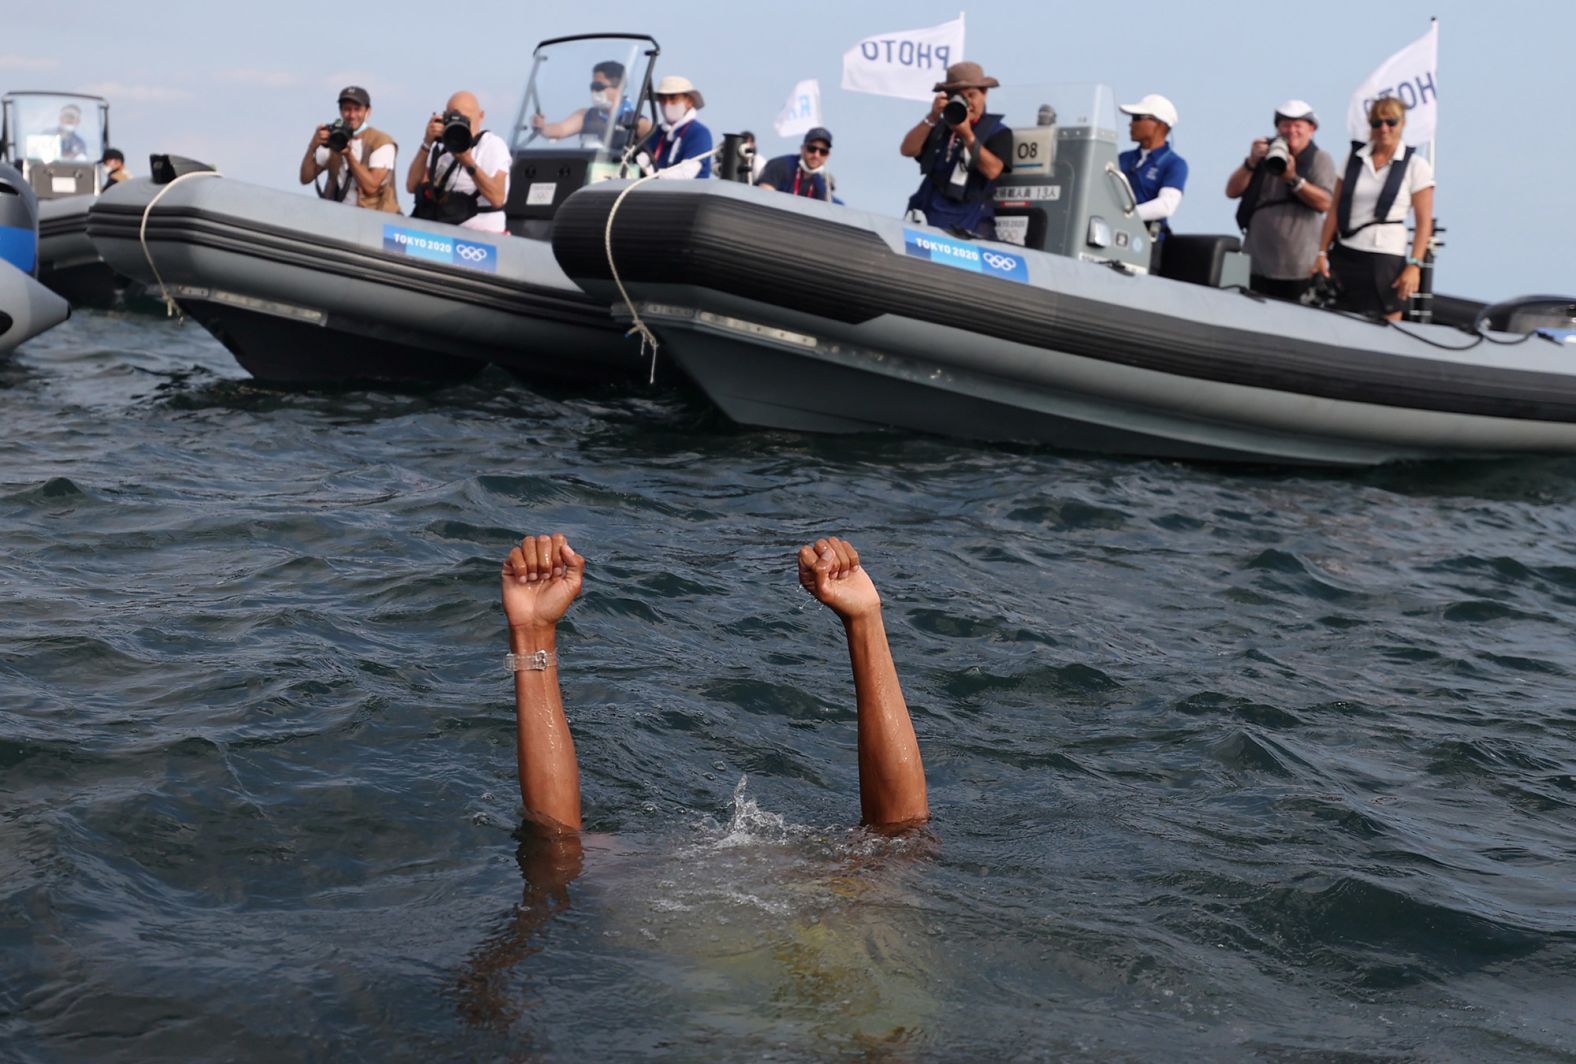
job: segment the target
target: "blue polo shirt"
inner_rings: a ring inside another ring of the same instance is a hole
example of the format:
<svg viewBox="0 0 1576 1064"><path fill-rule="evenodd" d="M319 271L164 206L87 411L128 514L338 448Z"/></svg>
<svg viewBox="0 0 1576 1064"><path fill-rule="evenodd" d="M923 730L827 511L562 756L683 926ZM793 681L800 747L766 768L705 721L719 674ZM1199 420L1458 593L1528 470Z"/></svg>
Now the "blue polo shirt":
<svg viewBox="0 0 1576 1064"><path fill-rule="evenodd" d="M1129 180L1139 204L1155 199L1162 188L1171 187L1183 192L1188 174L1188 164L1172 148L1168 141L1148 154L1141 167L1139 163L1140 149L1136 148L1122 152L1119 156L1119 167Z"/></svg>

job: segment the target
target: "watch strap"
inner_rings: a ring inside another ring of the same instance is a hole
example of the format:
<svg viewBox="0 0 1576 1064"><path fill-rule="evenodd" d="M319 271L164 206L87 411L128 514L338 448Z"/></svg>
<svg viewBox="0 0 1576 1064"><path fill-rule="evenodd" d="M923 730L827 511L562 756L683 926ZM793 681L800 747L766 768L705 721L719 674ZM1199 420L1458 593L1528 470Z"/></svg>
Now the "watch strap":
<svg viewBox="0 0 1576 1064"><path fill-rule="evenodd" d="M525 671L544 671L557 665L556 653L552 653L545 650L539 650L525 654L507 653L505 660L506 668L509 672L514 673Z"/></svg>

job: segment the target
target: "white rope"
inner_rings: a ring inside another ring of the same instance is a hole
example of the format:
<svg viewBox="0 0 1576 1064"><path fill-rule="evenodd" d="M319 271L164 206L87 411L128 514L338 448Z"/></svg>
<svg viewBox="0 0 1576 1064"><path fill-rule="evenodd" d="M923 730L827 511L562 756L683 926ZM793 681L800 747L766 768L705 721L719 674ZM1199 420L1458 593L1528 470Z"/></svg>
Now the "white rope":
<svg viewBox="0 0 1576 1064"><path fill-rule="evenodd" d="M637 333L641 338L641 357L645 356L649 344L651 354L651 362L648 384L655 384L656 361L659 342L654 334L641 318L637 309L624 286L615 264L612 247L612 235L615 218L624 199L637 188L647 182L661 177L671 167L645 176L633 182L621 191L609 212L604 235L604 245L610 272L622 299L630 313L634 325L625 334L626 338ZM688 162L698 162L712 157L722 149L720 145L711 151L676 164L675 167Z"/></svg>
<svg viewBox="0 0 1576 1064"><path fill-rule="evenodd" d="M146 240L146 229L151 211L165 193L183 181L195 177L217 177L222 176L216 171L195 171L177 177L164 186L150 201L144 209L139 230L139 241L147 261L158 285L161 298L165 304L167 317L180 317L180 311L173 298L169 294L150 252Z"/></svg>

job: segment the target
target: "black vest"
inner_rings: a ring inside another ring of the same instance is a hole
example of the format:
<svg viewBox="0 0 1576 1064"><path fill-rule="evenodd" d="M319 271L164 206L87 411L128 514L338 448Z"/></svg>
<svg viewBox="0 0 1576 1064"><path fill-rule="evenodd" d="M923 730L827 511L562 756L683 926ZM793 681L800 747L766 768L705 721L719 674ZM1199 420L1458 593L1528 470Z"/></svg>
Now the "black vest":
<svg viewBox="0 0 1576 1064"><path fill-rule="evenodd" d="M1348 158L1341 195L1337 208L1337 218L1340 235L1345 238L1371 226L1385 224L1404 224L1387 222L1386 218L1394 203L1409 169L1409 163L1415 149L1409 146L1398 160L1393 158L1375 208L1375 215L1373 219L1355 227L1351 226L1351 216L1354 185L1361 172L1363 161L1356 151L1363 145L1354 141L1354 147Z"/></svg>

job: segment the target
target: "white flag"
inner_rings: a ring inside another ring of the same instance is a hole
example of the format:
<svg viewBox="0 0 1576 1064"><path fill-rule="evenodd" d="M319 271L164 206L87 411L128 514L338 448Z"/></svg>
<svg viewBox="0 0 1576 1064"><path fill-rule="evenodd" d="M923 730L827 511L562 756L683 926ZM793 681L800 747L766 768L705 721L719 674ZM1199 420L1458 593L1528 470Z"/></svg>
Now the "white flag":
<svg viewBox="0 0 1576 1064"><path fill-rule="evenodd" d="M819 79L809 79L798 82L790 94L784 107L774 122L774 129L779 136L788 137L800 135L822 124L820 101Z"/></svg>
<svg viewBox="0 0 1576 1064"><path fill-rule="evenodd" d="M945 80L946 67L964 58L964 17L961 13L956 20L931 28L870 36L844 53L841 88L854 91L928 101L934 96L933 84Z"/></svg>
<svg viewBox="0 0 1576 1064"><path fill-rule="evenodd" d="M1356 91L1350 100L1348 120L1350 136L1355 141L1367 142L1369 138L1368 109L1379 97L1396 96L1407 107L1404 143L1415 147L1434 139L1437 117L1437 79L1438 25L1433 21L1428 32L1381 64Z"/></svg>

